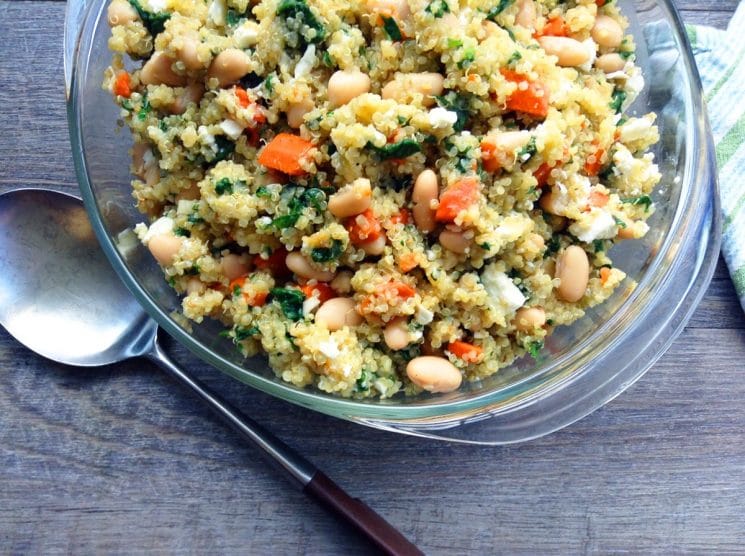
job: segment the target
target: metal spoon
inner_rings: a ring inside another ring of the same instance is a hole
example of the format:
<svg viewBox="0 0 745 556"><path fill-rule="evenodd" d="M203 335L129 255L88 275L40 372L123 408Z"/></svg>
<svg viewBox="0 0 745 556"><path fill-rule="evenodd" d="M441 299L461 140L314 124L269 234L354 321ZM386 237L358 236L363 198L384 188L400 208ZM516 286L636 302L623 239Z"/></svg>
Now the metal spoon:
<svg viewBox="0 0 745 556"><path fill-rule="evenodd" d="M0 323L20 342L37 353L60 363L77 366L104 366L137 356L148 359L193 391L289 477L295 485L351 524L384 552L390 554L422 554L419 550L381 517L359 500L352 498L308 461L262 427L213 394L171 360L158 344L157 324L149 318L117 277L100 249L80 199L51 190L25 189L0 194Z"/></svg>

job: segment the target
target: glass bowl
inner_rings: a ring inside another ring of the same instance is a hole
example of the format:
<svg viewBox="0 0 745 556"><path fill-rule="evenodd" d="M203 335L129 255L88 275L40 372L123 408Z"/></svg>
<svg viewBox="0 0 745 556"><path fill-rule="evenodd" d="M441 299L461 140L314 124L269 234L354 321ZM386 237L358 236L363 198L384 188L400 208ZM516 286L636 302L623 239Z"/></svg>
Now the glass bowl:
<svg viewBox="0 0 745 556"><path fill-rule="evenodd" d="M606 302L569 327L557 327L537 361L526 357L484 381L465 384L458 392L366 401L343 399L314 390L297 388L276 378L261 356L243 361L229 341L218 336L220 324L209 321L186 330L172 317L181 305L178 296L168 287L160 269L143 246L120 248L118 235L144 218L135 208L129 185L129 133L117 127L118 109L101 85L104 70L110 62L104 0L70 0L65 31L65 70L68 81L68 118L73 155L82 196L101 245L119 276L147 311L172 336L205 361L246 384L280 398L320 412L373 427L422 436L477 443L500 444L523 441L555 431L587 415L632 385L662 354L685 325L709 283L718 256L721 227L713 148L704 109L698 75L680 18L670 0L620 1L638 45L637 57L647 83L630 112L657 112L661 140L654 151L663 177L654 197L658 209L649 222L651 229L644 239L614 246L611 258L631 278Z"/></svg>

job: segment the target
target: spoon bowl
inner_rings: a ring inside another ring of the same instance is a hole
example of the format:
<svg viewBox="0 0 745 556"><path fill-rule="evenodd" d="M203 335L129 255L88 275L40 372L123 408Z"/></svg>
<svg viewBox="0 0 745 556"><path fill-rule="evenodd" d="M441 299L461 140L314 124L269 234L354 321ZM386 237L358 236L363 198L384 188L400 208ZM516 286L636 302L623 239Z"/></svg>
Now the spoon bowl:
<svg viewBox="0 0 745 556"><path fill-rule="evenodd" d="M57 362L77 366L98 366L145 354L156 333L157 327L123 285L101 252L85 211L78 199L66 194L34 189L12 191L0 196L0 224L3 230L0 243L0 322L13 337L37 353Z"/></svg>
<svg viewBox="0 0 745 556"><path fill-rule="evenodd" d="M35 352L57 362L77 366L102 366L135 357L146 357L195 393L298 486L302 490L352 526L386 554L422 554L403 535L358 499L354 499L308 461L258 424L238 411L180 368L163 350L158 343L158 325L149 318L117 277L99 247L81 201L73 196L49 190L23 189L0 194L0 303L0 324L20 342Z"/></svg>

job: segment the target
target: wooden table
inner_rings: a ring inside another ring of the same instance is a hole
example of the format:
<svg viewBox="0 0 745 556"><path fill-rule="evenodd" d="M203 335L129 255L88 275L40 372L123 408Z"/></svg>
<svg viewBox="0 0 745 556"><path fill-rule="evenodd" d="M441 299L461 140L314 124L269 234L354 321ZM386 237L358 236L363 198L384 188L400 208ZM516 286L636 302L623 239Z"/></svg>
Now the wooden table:
<svg viewBox="0 0 745 556"><path fill-rule="evenodd" d="M637 384L613 402L568 429L527 444L497 449L447 444L384 433L326 417L257 393L201 363L176 345L169 345L174 356L227 398L264 423L397 526L429 554L651 551L745 551L745 321L724 266L720 264L708 293L690 323L665 356ZM0 328L0 553L78 552L95 553L178 552L264 554L366 554L370 549L344 526L293 489L213 415L145 362L130 362L101 370L79 370L51 363L27 351ZM3 1L0 12L0 192L25 185L76 191L66 127L62 73L63 2L51 1ZM679 0L685 19L725 27L738 0Z"/></svg>

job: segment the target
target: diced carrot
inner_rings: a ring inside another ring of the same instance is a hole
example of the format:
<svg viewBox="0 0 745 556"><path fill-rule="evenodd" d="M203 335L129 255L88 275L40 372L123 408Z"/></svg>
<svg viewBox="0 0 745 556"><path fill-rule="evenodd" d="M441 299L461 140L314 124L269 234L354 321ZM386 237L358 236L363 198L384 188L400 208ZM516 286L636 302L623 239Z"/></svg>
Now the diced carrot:
<svg viewBox="0 0 745 556"><path fill-rule="evenodd" d="M416 294L415 288L403 282L391 281L386 285L386 289L394 291L398 297L405 299L412 297Z"/></svg>
<svg viewBox="0 0 745 556"><path fill-rule="evenodd" d="M402 208L398 213L396 213L390 217L390 224L393 225L402 224L406 225L411 221L410 213L406 208Z"/></svg>
<svg viewBox="0 0 745 556"><path fill-rule="evenodd" d="M400 256L399 261L399 268L404 272L408 272L417 266L418 266L418 256L414 253L407 253Z"/></svg>
<svg viewBox="0 0 745 556"><path fill-rule="evenodd" d="M518 84L518 88L508 97L506 105L509 110L516 111L539 117L544 117L548 114L549 100L549 94L547 88L542 84L538 82L528 80L525 76L511 70L502 69L501 73L506 80ZM525 82L528 84L526 89L521 89L519 84Z"/></svg>
<svg viewBox="0 0 745 556"><path fill-rule="evenodd" d="M534 34L535 39L541 36L568 36L569 30L564 20L561 16L557 16L548 20L541 31Z"/></svg>
<svg viewBox="0 0 745 556"><path fill-rule="evenodd" d="M346 220L345 226L348 231L351 243L356 246L373 241L379 238L382 232L382 227L378 219L370 208L364 212Z"/></svg>
<svg viewBox="0 0 745 556"><path fill-rule="evenodd" d="M285 262L288 252L283 248L281 247L274 250L266 260L257 254L253 259L253 264L258 269L268 271L274 278L281 279L288 279L292 274L287 267Z"/></svg>
<svg viewBox="0 0 745 556"><path fill-rule="evenodd" d="M460 359L469 363L477 363L481 361L485 355L482 347L458 340L448 344L447 350Z"/></svg>
<svg viewBox="0 0 745 556"><path fill-rule="evenodd" d="M288 133L280 133L269 143L264 148L261 152L258 158L258 162L265 167L277 170L292 176L299 176L307 173L302 167L302 161L313 148L313 144L309 141L299 136Z"/></svg>
<svg viewBox="0 0 745 556"><path fill-rule="evenodd" d="M246 301L247 305L254 307L263 306L266 302L268 295L268 291L255 291L245 288L246 276L242 276L230 282L229 291L234 295L236 291L236 287L240 289L240 293Z"/></svg>
<svg viewBox="0 0 745 556"><path fill-rule="evenodd" d="M125 98L129 98L132 92L131 87L131 79L129 74L125 71L122 71L117 74L113 87L113 91L115 95L120 96Z"/></svg>
<svg viewBox="0 0 745 556"><path fill-rule="evenodd" d="M585 173L589 176L597 176L603 166L603 163L605 152L604 148L598 148L593 154L589 156L585 163L584 167Z"/></svg>
<svg viewBox="0 0 745 556"><path fill-rule="evenodd" d="M589 204L594 207L602 207L606 205L609 201L609 195L603 192L596 190L591 190L589 197Z"/></svg>
<svg viewBox="0 0 745 556"><path fill-rule="evenodd" d="M319 282L313 285L305 284L300 288L307 298L313 297L315 291L316 295L321 303L338 296L328 283Z"/></svg>
<svg viewBox="0 0 745 556"><path fill-rule="evenodd" d="M235 87L234 91L238 101L239 105L244 108L248 108L251 103L246 90L240 87Z"/></svg>
<svg viewBox="0 0 745 556"><path fill-rule="evenodd" d="M600 276L601 284L604 286L610 277L611 273L611 269L607 267L602 267L600 270Z"/></svg>
<svg viewBox="0 0 745 556"><path fill-rule="evenodd" d="M606 0L596 0L596 2L595 2L598 7L602 7L603 6L606 4Z"/></svg>
<svg viewBox="0 0 745 556"><path fill-rule="evenodd" d="M435 217L438 222L450 222L454 221L458 214L462 211L477 203L479 196L479 181L473 177L469 177L460 180L451 185L441 194L438 207L436 211Z"/></svg>
<svg viewBox="0 0 745 556"><path fill-rule="evenodd" d="M502 167L497 156L497 148L492 137L486 136L482 141L480 146L482 155L482 164L485 171L492 173L497 171Z"/></svg>
<svg viewBox="0 0 745 556"><path fill-rule="evenodd" d="M541 188L547 185L548 179L550 176L551 172L556 166L551 166L545 162L539 166L533 174L536 179L538 183L538 187Z"/></svg>

